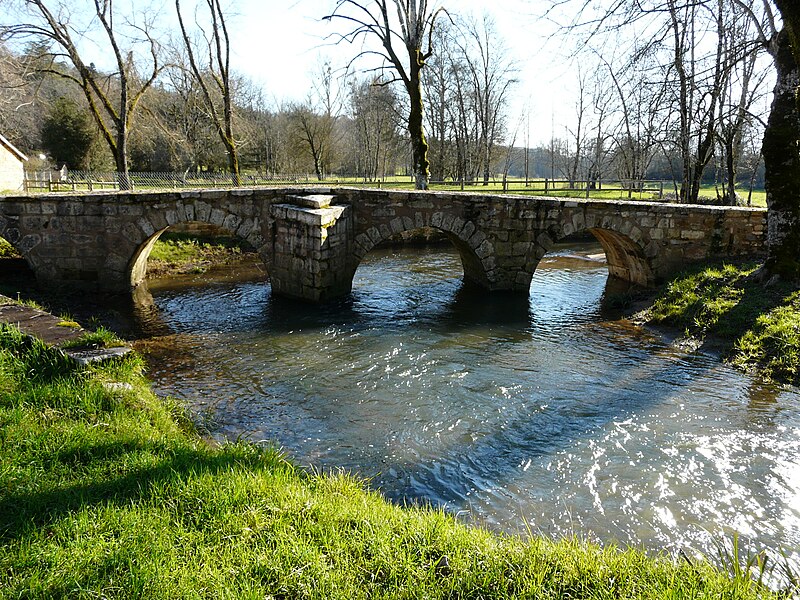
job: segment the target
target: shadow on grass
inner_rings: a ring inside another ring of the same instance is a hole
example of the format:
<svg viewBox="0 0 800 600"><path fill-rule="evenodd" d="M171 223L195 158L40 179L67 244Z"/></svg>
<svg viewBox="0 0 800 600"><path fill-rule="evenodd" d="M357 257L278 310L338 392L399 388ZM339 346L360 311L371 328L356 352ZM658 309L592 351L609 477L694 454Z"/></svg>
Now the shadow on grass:
<svg viewBox="0 0 800 600"><path fill-rule="evenodd" d="M30 491L0 494L0 543L6 543L30 534L32 529L52 526L60 519L75 511L96 505L130 505L149 498L156 489L173 484L180 484L200 475L217 475L239 468L255 472L291 468L281 457L245 444L233 445L220 449L201 450L190 448L175 448L164 444L120 441L89 445L59 453L53 460L72 468L78 474L87 464L92 467L82 482L72 479L67 483ZM114 478L104 479L106 465L119 469L121 464L134 461L155 463L148 466L135 467Z"/></svg>

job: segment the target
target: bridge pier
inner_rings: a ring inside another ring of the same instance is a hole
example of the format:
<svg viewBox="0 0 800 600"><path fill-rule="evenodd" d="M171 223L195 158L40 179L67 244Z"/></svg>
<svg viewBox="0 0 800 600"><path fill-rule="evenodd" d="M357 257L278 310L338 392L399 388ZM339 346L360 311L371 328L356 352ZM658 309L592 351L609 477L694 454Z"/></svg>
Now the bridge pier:
<svg viewBox="0 0 800 600"><path fill-rule="evenodd" d="M273 231L272 240L273 244L270 277L273 294L314 302L320 302L347 295L352 288L352 278L348 272L347 265L352 246L353 214L348 205L330 205L335 196L325 195L295 196L288 195L285 203L271 205L270 209Z"/></svg>

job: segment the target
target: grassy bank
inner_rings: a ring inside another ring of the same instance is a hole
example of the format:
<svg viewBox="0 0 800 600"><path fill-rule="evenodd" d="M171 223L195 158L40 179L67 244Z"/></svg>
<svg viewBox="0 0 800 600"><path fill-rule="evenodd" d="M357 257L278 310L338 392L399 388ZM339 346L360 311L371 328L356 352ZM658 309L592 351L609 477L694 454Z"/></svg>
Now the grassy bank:
<svg viewBox="0 0 800 600"><path fill-rule="evenodd" d="M708 344L722 352L726 359L743 369L779 381L800 385L800 291L797 285L782 283L766 285L751 276L759 266L755 263L739 264L721 264L699 267L678 276L663 288L651 307L641 315L646 322L680 328L685 336L699 345Z"/></svg>
<svg viewBox="0 0 800 600"><path fill-rule="evenodd" d="M156 276L170 274L194 274L206 272L210 267L234 264L243 260L248 255L248 249L242 247L241 242L234 238L227 238L221 237L204 239L185 234L174 234L166 233L155 243L148 260L148 276Z"/></svg>
<svg viewBox="0 0 800 600"><path fill-rule="evenodd" d="M598 547L574 541L553 542L540 537L526 541L465 527L439 511L394 506L345 475L319 476L295 468L277 452L243 443L214 447L201 441L179 409L154 397L141 374L142 363L135 355L110 365L82 371L55 352L21 336L17 330L4 325L0 329L0 598L196 598L659 598L750 598L771 596L744 574L729 576L703 563L647 557L640 552Z"/></svg>

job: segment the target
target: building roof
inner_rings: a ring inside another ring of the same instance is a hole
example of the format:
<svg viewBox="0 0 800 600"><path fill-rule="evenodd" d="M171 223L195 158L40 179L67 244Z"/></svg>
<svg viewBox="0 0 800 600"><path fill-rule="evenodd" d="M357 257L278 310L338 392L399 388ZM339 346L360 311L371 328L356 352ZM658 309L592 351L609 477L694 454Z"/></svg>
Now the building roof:
<svg viewBox="0 0 800 600"><path fill-rule="evenodd" d="M21 161L27 161L28 159L26 155L25 155L19 150L9 141L0 133L0 145L5 147Z"/></svg>

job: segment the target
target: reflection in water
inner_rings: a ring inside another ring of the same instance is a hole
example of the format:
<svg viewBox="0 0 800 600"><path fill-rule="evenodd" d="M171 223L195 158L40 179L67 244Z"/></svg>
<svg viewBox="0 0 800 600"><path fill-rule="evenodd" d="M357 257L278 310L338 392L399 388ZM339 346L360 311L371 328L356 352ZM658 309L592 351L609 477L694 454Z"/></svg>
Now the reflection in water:
<svg viewBox="0 0 800 600"><path fill-rule="evenodd" d="M608 300L625 293L607 280L605 265L563 254L545 257L533 280L530 298L484 292L462 286L459 259L452 251L401 251L373 252L358 271L352 296L338 304L314 307L272 298L267 283L246 281L152 291L155 307L142 329L170 333L139 342L149 357L157 390L180 397L211 423L214 436L221 439L275 440L300 463L358 471L391 499L430 502L458 512L475 521L508 531L535 530L557 535L574 534L654 549L678 546L714 551L711 537L737 532L756 547L785 548L791 555L800 545L800 419L798 391L757 384L705 355L679 352L647 332L615 320Z"/></svg>

